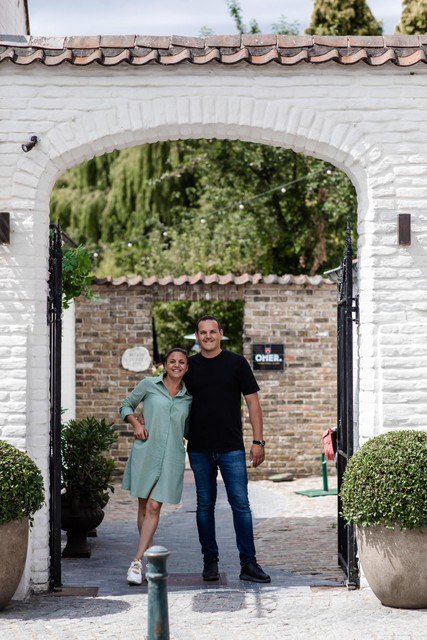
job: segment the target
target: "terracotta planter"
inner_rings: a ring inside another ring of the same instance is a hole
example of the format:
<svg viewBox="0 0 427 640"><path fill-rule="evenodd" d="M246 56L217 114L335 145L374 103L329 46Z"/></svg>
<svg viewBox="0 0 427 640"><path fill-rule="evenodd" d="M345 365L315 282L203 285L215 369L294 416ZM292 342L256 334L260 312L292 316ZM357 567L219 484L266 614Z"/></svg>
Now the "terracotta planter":
<svg viewBox="0 0 427 640"><path fill-rule="evenodd" d="M398 529L393 530L380 526L373 526L364 528L357 527L357 539L359 555L363 571L373 592L383 605L398 608L427 608L427 528L406 530L402 531Z"/></svg>
<svg viewBox="0 0 427 640"><path fill-rule="evenodd" d="M27 553L29 524L28 519L5 523L0 525L0 610L4 608L12 598L17 589L25 567Z"/></svg>

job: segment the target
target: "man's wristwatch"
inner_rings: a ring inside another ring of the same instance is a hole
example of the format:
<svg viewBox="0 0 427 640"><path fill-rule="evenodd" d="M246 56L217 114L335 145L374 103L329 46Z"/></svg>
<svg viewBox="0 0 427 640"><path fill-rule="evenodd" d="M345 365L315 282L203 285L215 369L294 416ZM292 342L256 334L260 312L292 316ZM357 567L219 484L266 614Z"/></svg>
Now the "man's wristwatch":
<svg viewBox="0 0 427 640"><path fill-rule="evenodd" d="M265 445L265 441L263 440L253 440L253 444L260 445L258 446L264 447Z"/></svg>

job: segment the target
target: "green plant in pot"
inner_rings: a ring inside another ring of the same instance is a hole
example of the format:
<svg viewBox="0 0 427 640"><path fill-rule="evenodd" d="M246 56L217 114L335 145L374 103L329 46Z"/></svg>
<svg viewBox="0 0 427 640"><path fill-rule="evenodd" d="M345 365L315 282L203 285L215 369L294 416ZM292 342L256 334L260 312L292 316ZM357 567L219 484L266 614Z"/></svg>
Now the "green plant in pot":
<svg viewBox="0 0 427 640"><path fill-rule="evenodd" d="M90 557L91 551L86 536L102 522L104 515L103 507L107 504L110 491L114 491L113 482L116 466L114 460L106 455L119 436L117 430L103 419L99 420L94 417L87 417L79 421L69 420L61 429L62 481L61 528L67 532L67 544L63 552L63 557Z"/></svg>
<svg viewBox="0 0 427 640"><path fill-rule="evenodd" d="M25 565L27 553L29 528L32 524L34 514L40 509L44 502L44 488L42 475L39 469L32 459L25 453L4 441L0 440L0 609L4 608L12 598L19 584Z"/></svg>
<svg viewBox="0 0 427 640"><path fill-rule="evenodd" d="M348 523L356 525L358 551L363 571L373 592L384 605L402 608L427 608L427 433L413 430L398 430L377 436L366 442L351 458L344 474L340 494L343 515Z"/></svg>

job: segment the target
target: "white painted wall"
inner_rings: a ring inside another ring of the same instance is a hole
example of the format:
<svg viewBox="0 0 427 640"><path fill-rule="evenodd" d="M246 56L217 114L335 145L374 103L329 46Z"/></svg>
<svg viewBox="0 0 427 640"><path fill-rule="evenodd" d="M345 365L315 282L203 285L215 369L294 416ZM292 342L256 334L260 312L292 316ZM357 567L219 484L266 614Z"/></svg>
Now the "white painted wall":
<svg viewBox="0 0 427 640"><path fill-rule="evenodd" d="M76 418L76 396L75 341L75 307L73 301L68 308L63 310L62 325L61 388L61 406L64 411L62 418L63 423Z"/></svg>
<svg viewBox="0 0 427 640"><path fill-rule="evenodd" d="M10 35L27 35L28 32L27 27L27 10L24 0L0 0L0 33Z"/></svg>
<svg viewBox="0 0 427 640"><path fill-rule="evenodd" d="M427 108L427 68L423 63L406 69L391 65L373 68L363 64L342 67L334 63L285 67L274 63L258 69L242 63L233 66L181 64L172 68L153 64L140 69L124 64L110 68L98 66L73 67L66 64L49 68L39 64L18 67L7 61L0 65L2 100L0 104L0 210L11 213L12 237L10 246L0 246L0 436L27 449L47 477L49 444L48 351L48 329L46 319L49 196L54 180L66 169L90 157L119 148L166 139L207 137L234 138L287 147L328 160L346 171L356 185L359 201L358 246L360 304L358 421L361 440L396 427L426 427L427 421ZM48 574L48 515L45 509L37 515L29 558L31 585L36 590L46 589ZM397 213L412 214L413 239L410 247L397 246ZM40 136L40 143L27 155L20 147L33 134Z"/></svg>

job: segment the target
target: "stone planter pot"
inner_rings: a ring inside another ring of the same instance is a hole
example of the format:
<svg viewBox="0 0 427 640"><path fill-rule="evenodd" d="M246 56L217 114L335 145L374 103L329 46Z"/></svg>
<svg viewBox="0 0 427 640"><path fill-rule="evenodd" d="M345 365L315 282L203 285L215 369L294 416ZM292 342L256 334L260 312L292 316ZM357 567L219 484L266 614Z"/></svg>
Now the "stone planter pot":
<svg viewBox="0 0 427 640"><path fill-rule="evenodd" d="M88 534L98 527L101 523L104 517L104 511L98 507L93 508L84 505L76 504L71 505L63 501L61 508L61 529L67 532L67 543L62 553L62 557L81 558L91 556L91 549L88 543L87 538Z"/></svg>
<svg viewBox="0 0 427 640"><path fill-rule="evenodd" d="M4 608L12 598L17 589L25 567L27 553L29 524L28 519L10 522L0 525L0 610Z"/></svg>
<svg viewBox="0 0 427 640"><path fill-rule="evenodd" d="M382 604L390 607L414 609L419 608L427 608L427 528L406 530L402 531L398 529L393 530L380 526L356 527L358 548L361 565L369 585L376 596Z"/></svg>

